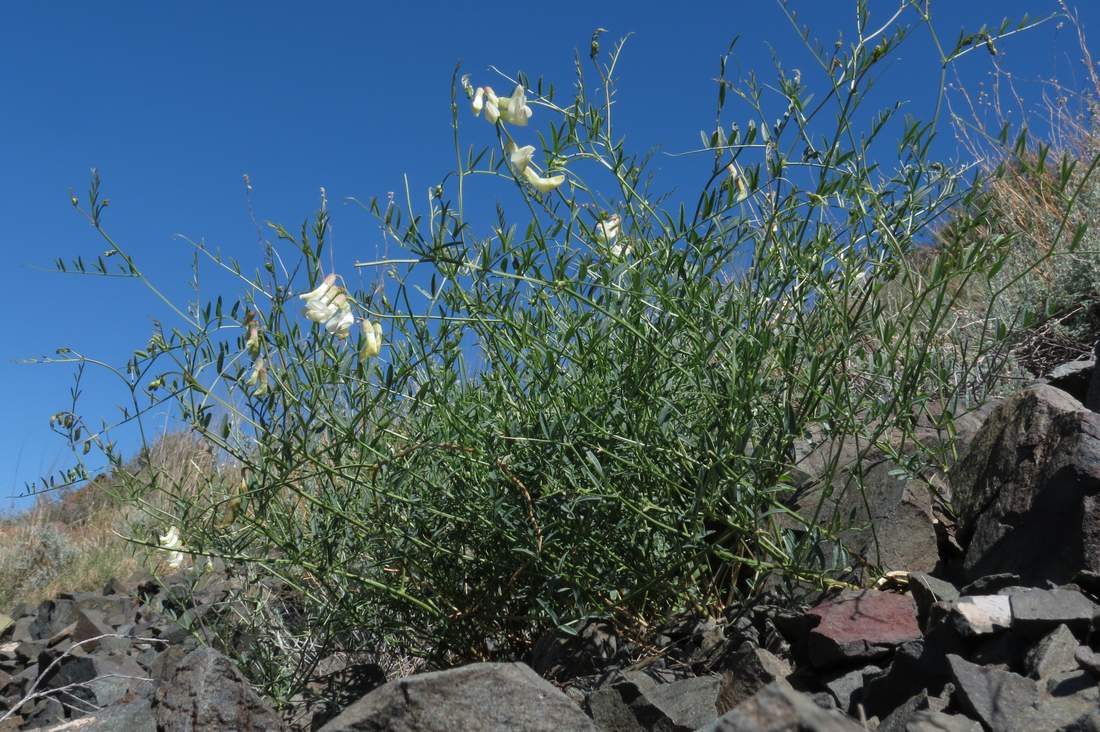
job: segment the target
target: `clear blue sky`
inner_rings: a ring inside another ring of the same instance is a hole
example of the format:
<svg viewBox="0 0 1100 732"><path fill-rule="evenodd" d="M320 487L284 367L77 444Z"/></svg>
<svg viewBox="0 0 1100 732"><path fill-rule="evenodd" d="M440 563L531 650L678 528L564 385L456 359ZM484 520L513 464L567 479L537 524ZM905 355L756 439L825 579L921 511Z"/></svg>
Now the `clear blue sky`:
<svg viewBox="0 0 1100 732"><path fill-rule="evenodd" d="M16 362L68 345L118 364L149 337L152 316L171 321L150 295L133 282L65 277L51 272L54 258L93 257L104 248L69 204L69 189L84 193L90 167L101 170L108 198L107 227L138 256L153 280L181 299L188 293L190 250L175 234L204 240L249 263L259 262L256 232L248 216L241 176L251 176L257 217L296 226L316 208L319 186L326 186L333 211L337 258L348 275L352 259L373 257L380 241L376 225L366 213L344 202L350 196L366 199L400 189L403 173L419 194L453 164L447 99L452 69L460 60L478 84L490 80L489 64L570 85L573 49L585 50L594 27L608 28L607 40L633 32L623 60L618 124L636 149L686 150L698 145L698 130L711 127L717 59L733 36L741 36L729 75L736 77L755 69L769 79L773 49L789 68L811 69L805 52L776 4L767 0L709 2L563 2L541 3L33 2L7 2L0 13L0 224L5 262L0 271L0 304L6 336L0 350L0 510L15 505L25 482L68 463L64 444L48 431L48 415L67 406L72 373L68 367L23 365ZM1003 62L1024 80L1081 74L1073 30L1050 25L999 44ZM936 60L924 33L919 31L890 65L880 92L906 100L912 113L927 117L938 85ZM944 36L953 40L960 27L1055 10L1054 0L969 0L931 3ZM824 41L853 34L853 0L792 0L792 5ZM80 404L88 417L113 416L122 393L92 378ZM701 161L658 157L664 187L688 189ZM976 84L990 68L984 52L963 65L965 77ZM1085 30L1100 28L1100 7L1078 0ZM872 11L880 21L896 6L895 0L871 0ZM936 149L947 158L955 154L954 142L945 134Z"/></svg>

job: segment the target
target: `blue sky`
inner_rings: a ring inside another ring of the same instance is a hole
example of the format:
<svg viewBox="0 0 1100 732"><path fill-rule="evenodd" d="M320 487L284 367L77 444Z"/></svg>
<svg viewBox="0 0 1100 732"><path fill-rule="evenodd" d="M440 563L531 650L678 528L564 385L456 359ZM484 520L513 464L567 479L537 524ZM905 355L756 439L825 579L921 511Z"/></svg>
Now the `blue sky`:
<svg viewBox="0 0 1100 732"><path fill-rule="evenodd" d="M380 242L377 226L366 213L344 201L399 190L405 173L414 192L422 192L448 171L452 161L448 100L451 72L459 60L478 84L491 81L488 65L544 76L564 89L571 85L573 49L585 50L594 27L607 27L606 41L633 32L620 67L619 127L635 149L687 150L697 146L699 130L711 126L718 57L735 35L740 37L729 76L756 70L769 77L773 53L810 74L808 57L777 5L767 0L708 3L628 2L479 3L247 2L136 3L12 2L0 10L0 219L5 259L0 271L0 304L6 335L0 348L0 510L27 503L16 499L25 482L68 464L64 444L48 430L48 415L67 406L73 371L69 367L24 365L18 361L69 346L118 365L149 337L153 317L172 321L151 296L133 282L79 278L52 273L55 258L93 257L105 248L69 204L69 191L84 192L90 167L100 169L108 198L107 228L136 255L153 280L179 299L186 298L191 250L177 235L200 239L253 265L260 260L256 232L248 213L242 174L251 176L256 216L295 227L317 207L319 186L326 186L333 213L337 262L374 257ZM1071 86L1081 83L1074 31L1051 24L1001 43L1002 60L1024 84L1056 75ZM936 59L924 32L919 30L886 70L880 94L901 98L917 116L929 116L939 80ZM953 40L959 29L1057 9L1053 0L971 0L932 4L945 39ZM792 0L791 4L821 39L850 38L855 25L852 0ZM664 188L689 190L704 160L658 156L656 163ZM81 410L90 418L113 415L122 393L94 377L87 383ZM960 68L965 82L978 84L989 70L988 56L974 53ZM1086 32L1100 24L1100 9L1082 1L1079 9ZM871 0L872 17L882 21L896 5L895 0ZM936 150L946 158L956 155L954 141L945 133Z"/></svg>

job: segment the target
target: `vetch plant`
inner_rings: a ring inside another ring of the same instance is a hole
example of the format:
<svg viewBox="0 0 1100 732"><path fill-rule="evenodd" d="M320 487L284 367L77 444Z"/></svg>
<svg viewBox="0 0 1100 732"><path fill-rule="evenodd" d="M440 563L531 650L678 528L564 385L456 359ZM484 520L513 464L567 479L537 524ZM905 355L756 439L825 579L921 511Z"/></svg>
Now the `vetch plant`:
<svg viewBox="0 0 1100 732"><path fill-rule="evenodd" d="M778 70L775 84L730 81L720 60L716 122L695 154L704 183L690 205L668 203L619 129L613 102L622 42L603 56L593 43L591 78L578 61L574 91L562 98L549 83L519 75L509 99L456 79L450 100L457 167L420 205L375 200L367 206L402 254L355 265L380 277L372 290L349 292L331 274L317 281L330 232L327 205L296 235L276 224L259 275L196 244L199 255L239 279L242 294L188 310L172 306L178 325L159 329L118 375L128 395L127 421L168 404L243 480L210 480L204 491L181 490L170 481L135 481L130 496L140 506L161 495L155 518L176 526L189 554L217 558L251 578L273 582L293 597L294 613L279 628L278 645L258 644L250 666L270 693L286 701L301 689L315 661L334 649L404 653L436 664L515 655L545 628L571 629L594 615L641 626L678 610L750 603L766 590L851 583L876 558L850 556L840 536L852 517L793 509L797 455L813 434L834 446L821 479L831 486L843 444L888 452L910 443L918 419L935 419L949 435L962 370L1003 347L994 322L972 350L946 358L938 350L959 291L986 278L1004 262L1003 240L981 236L989 210L982 178L927 158L934 126L896 118L897 107L869 111L866 88L915 23L932 27L921 9L906 3L881 27L873 27L861 2L854 39L828 53L809 43L822 84L813 92L801 73ZM160 293L104 228L97 177L84 210L130 275ZM947 215L953 215L930 275L917 277L908 257ZM474 148L463 146L470 116L458 111L461 91L494 126L473 128ZM475 196L498 201L495 221L467 215ZM122 466L105 427L87 431L113 465ZM536 106L540 151L513 138L514 127L533 131ZM938 60L944 67L976 46L965 38ZM82 417L57 428L76 446ZM307 328L291 306L296 294L305 303ZM899 151L889 166L875 156L882 148ZM67 353L57 360L98 363L79 353ZM358 346L348 339L355 319L361 322ZM287 664L275 663L272 648L283 649Z"/></svg>

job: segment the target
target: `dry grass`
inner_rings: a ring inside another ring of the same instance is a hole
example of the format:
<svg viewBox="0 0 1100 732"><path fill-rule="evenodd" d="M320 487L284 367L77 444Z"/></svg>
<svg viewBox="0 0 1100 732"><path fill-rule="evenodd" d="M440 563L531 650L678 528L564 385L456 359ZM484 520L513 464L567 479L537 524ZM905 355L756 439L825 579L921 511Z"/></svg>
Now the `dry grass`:
<svg viewBox="0 0 1100 732"><path fill-rule="evenodd" d="M138 569L167 572L163 553L124 540L123 535L148 540L166 529L148 516L168 511L172 494L197 494L215 480L224 481L228 472L197 437L186 433L166 434L146 452L134 459L123 471L101 475L79 488L59 494L43 495L29 511L0 521L0 611L9 610L18 603L34 604L63 592L99 591L111 577L126 578ZM148 481L154 476L166 490L158 495L146 497L144 511L122 500L127 483Z"/></svg>

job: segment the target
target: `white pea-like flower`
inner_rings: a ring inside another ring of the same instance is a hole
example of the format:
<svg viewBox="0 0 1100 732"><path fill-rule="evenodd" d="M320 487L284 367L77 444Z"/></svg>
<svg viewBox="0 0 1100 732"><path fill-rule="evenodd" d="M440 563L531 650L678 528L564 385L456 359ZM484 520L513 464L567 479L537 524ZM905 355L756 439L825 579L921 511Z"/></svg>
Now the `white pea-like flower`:
<svg viewBox="0 0 1100 732"><path fill-rule="evenodd" d="M502 104L499 107L502 119L507 123L519 126L526 126L533 113L531 109L527 104L525 93L522 85L517 85L511 97L501 100Z"/></svg>
<svg viewBox="0 0 1100 732"><path fill-rule="evenodd" d="M552 191L562 184L565 178L563 174L552 176L543 177L538 175L531 167L527 167L523 172L526 179L533 187L541 193L547 193Z"/></svg>
<svg viewBox="0 0 1100 732"><path fill-rule="evenodd" d="M163 549L168 550L168 555L167 562L168 566L174 569L178 569L183 563L185 555L181 550L183 546L177 527L171 526L166 534L159 536L159 546Z"/></svg>
<svg viewBox="0 0 1100 732"><path fill-rule="evenodd" d="M500 117L499 100L497 96L491 87L485 87L484 92L485 100L484 104L485 114L485 119L494 125Z"/></svg>
<svg viewBox="0 0 1100 732"><path fill-rule="evenodd" d="M621 222L621 218L617 213L608 218L598 222L596 229L596 236L602 243L611 244L617 239Z"/></svg>
<svg viewBox="0 0 1100 732"><path fill-rule="evenodd" d="M519 175L525 172L532 161L535 151L535 147L531 145L527 145L522 147L517 147L514 142L509 140L505 146L505 150L508 155L509 164L515 174Z"/></svg>
<svg viewBox="0 0 1100 732"><path fill-rule="evenodd" d="M312 321L324 325L329 332L341 338L346 338L354 321L350 303L343 287L335 284L336 274L329 274L316 289L299 296L306 302L305 316Z"/></svg>
<svg viewBox="0 0 1100 732"><path fill-rule="evenodd" d="M484 110L486 120L494 125L498 120L518 126L526 126L533 114L528 102L522 85L518 85L510 97L499 98L490 86L473 88L465 85L469 82L464 78L464 86L468 95L472 95L471 108L475 116L479 116Z"/></svg>

